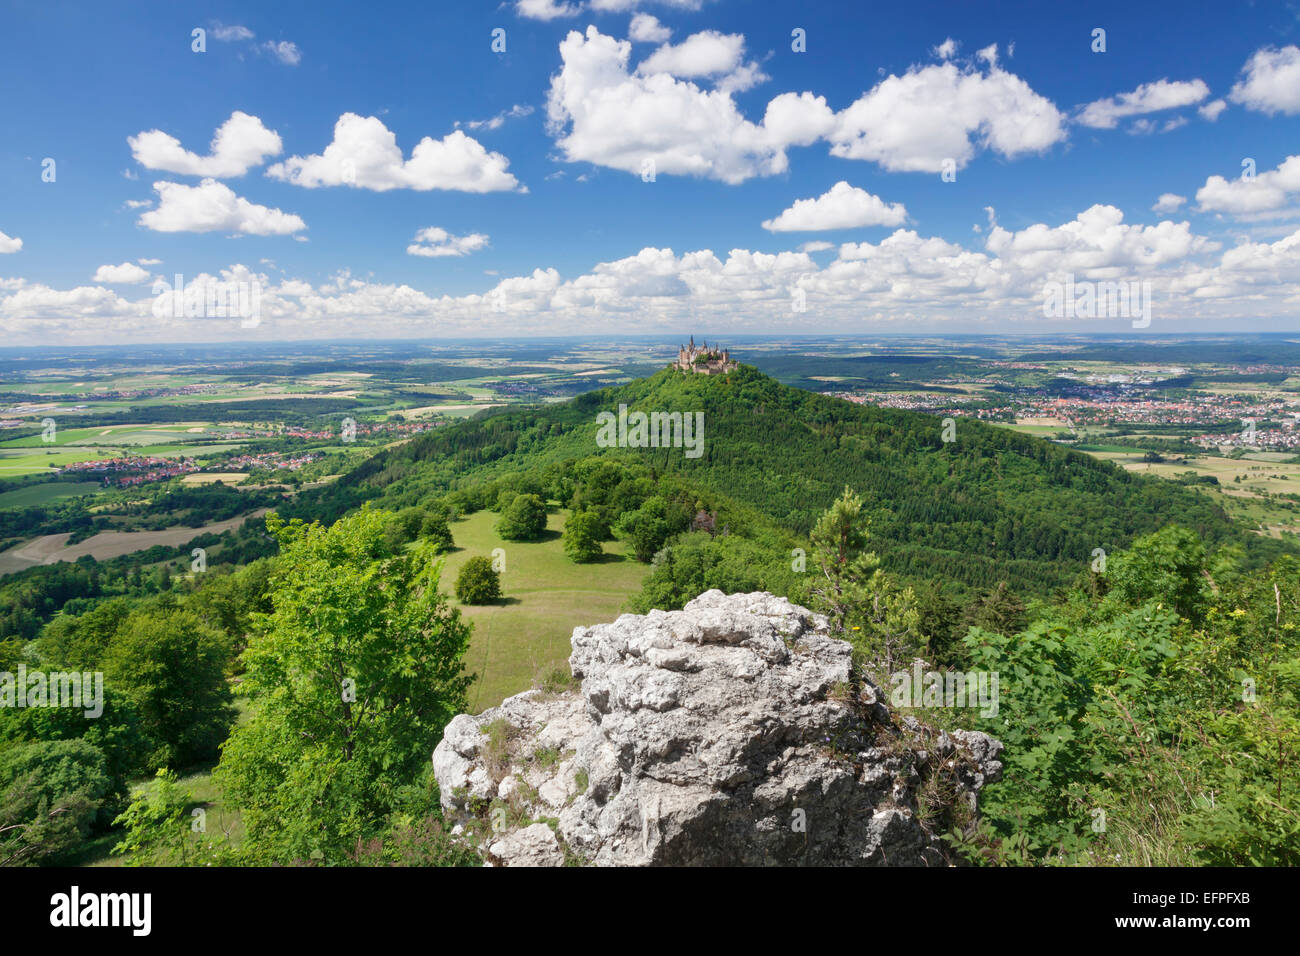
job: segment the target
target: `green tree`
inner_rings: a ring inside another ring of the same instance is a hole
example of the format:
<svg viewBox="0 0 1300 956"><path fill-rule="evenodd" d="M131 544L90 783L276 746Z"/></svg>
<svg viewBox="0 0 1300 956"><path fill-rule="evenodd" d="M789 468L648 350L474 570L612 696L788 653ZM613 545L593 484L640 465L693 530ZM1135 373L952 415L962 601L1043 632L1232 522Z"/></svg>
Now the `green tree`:
<svg viewBox="0 0 1300 956"><path fill-rule="evenodd" d="M631 541L637 559L648 564L673 536L689 528L690 510L675 502L671 502L662 496L658 495L646 499L638 510L624 513L618 524L618 533Z"/></svg>
<svg viewBox="0 0 1300 956"><path fill-rule="evenodd" d="M36 742L0 752L0 866L27 865L46 862L79 845L91 832L105 796L111 792L113 785L103 753L92 745L80 739Z"/></svg>
<svg viewBox="0 0 1300 956"><path fill-rule="evenodd" d="M420 537L429 541L436 553L442 553L451 550L454 546L453 537L445 514L431 512L425 517L420 529Z"/></svg>
<svg viewBox="0 0 1300 956"><path fill-rule="evenodd" d="M476 556L469 558L459 572L455 586L456 597L462 604L475 605L492 604L502 597L499 575L489 558L482 556Z"/></svg>
<svg viewBox="0 0 1300 956"><path fill-rule="evenodd" d="M255 636L244 656L245 674L241 690L252 698L250 717L225 743L216 777L241 810L251 856L265 863L300 859L342 860L358 841L382 830L408 783L425 765L446 723L465 707L469 678L462 669L471 630L438 589L441 565L426 542L397 554L386 541L387 513L365 507L327 527L268 516L267 525L280 542L281 555L270 586L272 613L258 617Z"/></svg>
<svg viewBox="0 0 1300 956"><path fill-rule="evenodd" d="M106 686L126 694L135 704L146 732L156 740L157 748L150 761L154 767L179 766L214 758L235 717L226 675L230 651L227 635L207 624L194 612L177 607L151 606L135 611L125 620L111 639L103 663Z"/></svg>
<svg viewBox="0 0 1300 956"><path fill-rule="evenodd" d="M503 539L517 541L539 540L546 528L547 514L545 504L539 496L534 494L520 494L513 499L503 512L496 526L497 532Z"/></svg>
<svg viewBox="0 0 1300 956"><path fill-rule="evenodd" d="M877 555L866 550L869 522L860 497L847 486L838 500L819 518L810 536L819 576L810 589L815 604L859 651L887 675L924 650L921 617L913 589L897 587L880 565Z"/></svg>
<svg viewBox="0 0 1300 956"><path fill-rule="evenodd" d="M577 563L588 563L594 561L603 554L600 539L602 522L599 516L591 512L571 513L566 523L563 535L563 549L570 559Z"/></svg>

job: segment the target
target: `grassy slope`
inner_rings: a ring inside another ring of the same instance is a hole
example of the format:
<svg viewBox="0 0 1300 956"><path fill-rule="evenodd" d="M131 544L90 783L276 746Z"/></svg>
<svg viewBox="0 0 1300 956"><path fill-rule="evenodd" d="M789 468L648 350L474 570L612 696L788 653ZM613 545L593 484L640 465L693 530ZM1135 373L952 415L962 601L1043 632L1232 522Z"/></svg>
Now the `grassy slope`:
<svg viewBox="0 0 1300 956"><path fill-rule="evenodd" d="M505 697L531 687L538 673L569 658L569 640L574 627L614 620L622 611L625 600L638 590L649 568L624 555L622 542L606 542L606 560L588 565L576 565L563 554L560 537L566 515L558 513L548 516L548 539L538 542L503 542L493 529L499 515L481 511L450 526L458 550L446 555L442 587L451 594L458 571L472 555L490 555L494 548L504 548L506 565L501 581L506 601L500 605L461 608L474 625L474 634L467 658L467 668L479 676L469 694L471 713L497 704Z"/></svg>

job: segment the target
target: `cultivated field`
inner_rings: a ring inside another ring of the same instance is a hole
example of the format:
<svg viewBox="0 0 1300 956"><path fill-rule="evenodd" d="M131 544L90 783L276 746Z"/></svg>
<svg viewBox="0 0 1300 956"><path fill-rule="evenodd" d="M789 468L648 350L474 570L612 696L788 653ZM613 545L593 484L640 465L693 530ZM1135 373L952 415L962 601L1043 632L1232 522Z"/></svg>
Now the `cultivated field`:
<svg viewBox="0 0 1300 956"><path fill-rule="evenodd" d="M130 532L114 531L102 532L73 545L66 545L71 534L65 533L41 536L0 553L0 574L12 573L40 564L53 564L60 561L74 562L83 555L91 555L98 560L107 560L159 545L174 546L183 544L202 534L209 533L218 534L239 526L245 519L259 517L269 509L263 508L246 515L196 528L180 526L163 530Z"/></svg>

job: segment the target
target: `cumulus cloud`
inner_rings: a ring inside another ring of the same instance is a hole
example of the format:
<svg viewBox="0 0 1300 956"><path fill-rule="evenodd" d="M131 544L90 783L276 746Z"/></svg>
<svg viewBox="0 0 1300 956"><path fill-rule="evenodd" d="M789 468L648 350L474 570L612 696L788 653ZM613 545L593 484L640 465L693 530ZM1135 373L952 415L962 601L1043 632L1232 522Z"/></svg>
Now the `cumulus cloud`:
<svg viewBox="0 0 1300 956"><path fill-rule="evenodd" d="M1243 219L1260 218L1289 211L1296 194L1300 193L1300 155L1293 155L1284 160L1276 169L1258 173L1251 178L1238 178L1230 180L1218 175L1210 176L1195 195L1201 210L1222 213Z"/></svg>
<svg viewBox="0 0 1300 956"><path fill-rule="evenodd" d="M405 188L421 191L436 189L480 193L515 190L525 191L508 169L509 162L501 153L489 152L476 140L457 129L439 141L426 136L414 148L409 160L405 160L393 133L377 118L345 113L336 122L333 141L318 155L294 156L269 168L267 176L308 188L345 185L377 191Z"/></svg>
<svg viewBox="0 0 1300 956"><path fill-rule="evenodd" d="M545 21L576 16L581 10L581 4L564 2L560 0L517 0L515 7L518 16L530 19Z"/></svg>
<svg viewBox="0 0 1300 956"><path fill-rule="evenodd" d="M833 116L824 98L786 93L772 101L762 124L751 123L740 112L727 89L708 90L663 71L645 75L629 71L631 43L603 35L593 25L584 34L572 30L559 47L563 66L553 78L548 96L548 126L564 158L571 162L588 162L633 173L692 175L736 184L752 177L783 172L788 166L786 147L814 143L829 127Z"/></svg>
<svg viewBox="0 0 1300 956"><path fill-rule="evenodd" d="M967 165L979 149L988 149L1008 158L1042 152L1066 138L1063 116L1051 101L1032 90L1024 80L996 66L996 48L979 51L987 67L959 66L952 61L909 69L903 76L890 75L839 114L829 136L834 156L871 161L890 171L941 172L950 159L958 169Z"/></svg>
<svg viewBox="0 0 1300 956"><path fill-rule="evenodd" d="M485 234L474 233L463 236L456 236L439 227L428 227L417 232L413 241L407 248L407 253L411 255L434 258L443 257L460 257L488 246L489 237Z"/></svg>
<svg viewBox="0 0 1300 956"><path fill-rule="evenodd" d="M898 226L908 218L905 208L901 203L888 204L878 197L841 180L820 197L798 200L778 216L762 223L763 228L771 232L818 231L876 226Z"/></svg>
<svg viewBox="0 0 1300 956"><path fill-rule="evenodd" d="M672 31L651 14L637 13L631 20L628 37L632 42L662 43L668 40Z"/></svg>
<svg viewBox="0 0 1300 956"><path fill-rule="evenodd" d="M241 176L251 168L280 153L282 146L280 135L265 126L260 118L236 110L216 131L209 147L209 155L201 156L184 149L178 139L157 129L144 132L127 139L135 161L147 168L188 175L216 178Z"/></svg>
<svg viewBox="0 0 1300 956"><path fill-rule="evenodd" d="M1202 80L1176 81L1162 79L1151 83L1142 84L1133 91L1095 101L1081 107L1076 120L1083 125L1095 128L1114 129L1120 119L1176 108L1186 107L1202 101L1209 95L1209 88Z"/></svg>
<svg viewBox="0 0 1300 956"><path fill-rule="evenodd" d="M160 264L162 260L154 258L141 258L137 260L139 265L144 266L151 266Z"/></svg>
<svg viewBox="0 0 1300 956"><path fill-rule="evenodd" d="M199 186L190 186L164 181L155 183L153 188L159 195L159 206L141 215L138 221L140 225L158 232L202 232L221 231L249 235L288 235L307 229L306 224L299 216L252 203L234 193L230 188L214 179L203 179Z"/></svg>
<svg viewBox="0 0 1300 956"><path fill-rule="evenodd" d="M21 250L23 246L22 239L15 237L11 237L0 231L0 254L10 254L15 253Z"/></svg>
<svg viewBox="0 0 1300 956"><path fill-rule="evenodd" d="M945 39L942 43L933 48L933 54L940 59L946 60L952 58L956 53L959 43L950 37Z"/></svg>
<svg viewBox="0 0 1300 956"><path fill-rule="evenodd" d="M1300 47L1290 45L1280 49L1264 48L1256 51L1243 67L1241 79L1233 86L1228 98L1233 102L1267 114L1281 113L1289 115L1300 113Z"/></svg>
<svg viewBox="0 0 1300 956"><path fill-rule="evenodd" d="M257 280L262 288L262 334L282 339L372 336L425 337L433 326L447 334L599 332L619 328L672 330L693 322L736 331L826 329L952 327L1005 329L1011 323L1042 328L1043 285L1072 271L1077 279L1152 281L1156 320L1208 318L1287 320L1300 300L1300 230L1271 243L1246 242L1219 255L1219 245L1191 232L1187 223L1127 224L1118 209L1098 204L1061 224L1038 223L1014 232L992 224L982 246L974 248L902 228L877 242L844 243L835 257L820 267L808 253L823 245L774 254L734 248L725 254L649 247L567 279L551 267L497 279L485 290L460 296L432 295L407 285L362 280L344 271L319 284L288 277L276 284L240 265L222 271L222 280ZM0 328L22 334L56 335L65 342L146 337L210 342L213 336L247 337L234 320L172 320L169 309L154 317L151 298L128 301L107 289L91 287L62 291L14 280L0 281ZM801 293L807 312L792 310L794 294Z"/></svg>
<svg viewBox="0 0 1300 956"><path fill-rule="evenodd" d="M1186 197L1171 193L1164 193L1159 196L1157 202L1150 208L1158 214L1168 214L1176 211L1187 202Z"/></svg>
<svg viewBox="0 0 1300 956"><path fill-rule="evenodd" d="M636 72L644 77L660 73L683 79L709 79L715 81L719 88L735 91L743 91L766 79L755 63L744 63L745 41L741 34L725 34L710 30L691 35L680 44L662 46L639 64Z"/></svg>
<svg viewBox="0 0 1300 956"><path fill-rule="evenodd" d="M147 281L150 277L150 273L145 269L133 263L127 262L118 265L102 265L96 271L92 280L97 283L116 284L137 284Z"/></svg>
<svg viewBox="0 0 1300 956"><path fill-rule="evenodd" d="M1213 250L1218 244L1193 234L1188 223L1162 222L1154 226L1124 224L1123 212L1114 206L1097 204L1082 212L1072 221L1055 228L1039 223L1016 233L995 225L989 231L985 247L997 256L1005 268L1036 273L1085 273L1097 278L1119 277L1116 270L1151 269L1182 259L1192 254Z"/></svg>

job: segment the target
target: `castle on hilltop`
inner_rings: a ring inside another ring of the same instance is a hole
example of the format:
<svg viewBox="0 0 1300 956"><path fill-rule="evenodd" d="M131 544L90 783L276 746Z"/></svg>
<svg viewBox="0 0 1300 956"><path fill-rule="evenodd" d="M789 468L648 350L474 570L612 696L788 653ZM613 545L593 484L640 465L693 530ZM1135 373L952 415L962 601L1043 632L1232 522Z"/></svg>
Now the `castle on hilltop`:
<svg viewBox="0 0 1300 956"><path fill-rule="evenodd" d="M680 346L677 360L673 367L685 372L710 375L727 373L735 369L738 363L730 358L729 350L708 347L707 342L700 346L696 346L692 336L688 345Z"/></svg>

